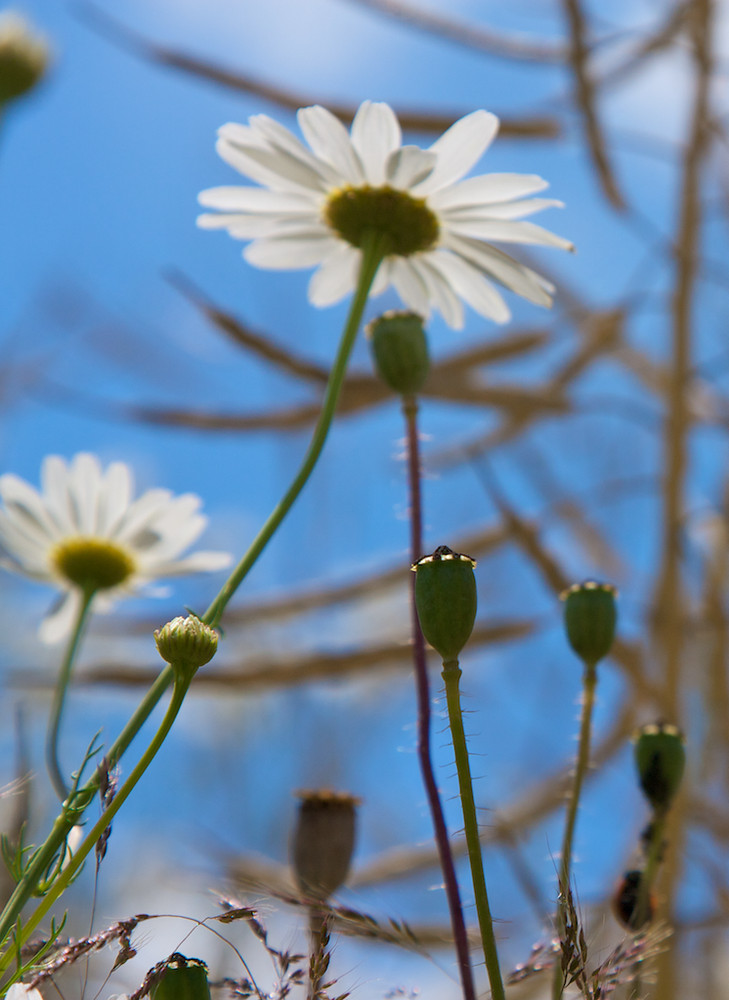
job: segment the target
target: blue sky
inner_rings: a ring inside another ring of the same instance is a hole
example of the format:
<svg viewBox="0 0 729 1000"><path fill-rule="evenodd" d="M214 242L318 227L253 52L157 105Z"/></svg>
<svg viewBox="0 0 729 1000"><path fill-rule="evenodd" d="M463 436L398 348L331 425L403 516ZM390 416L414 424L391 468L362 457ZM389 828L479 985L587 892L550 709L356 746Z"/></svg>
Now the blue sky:
<svg viewBox="0 0 729 1000"><path fill-rule="evenodd" d="M48 37L53 61L45 84L8 114L0 130L0 341L4 355L0 465L36 483L43 455L89 450L133 465L140 489L160 485L201 494L211 521L203 543L240 553L278 498L308 435L209 433L151 426L123 418L124 406L142 404L253 412L311 397L309 391L238 351L207 323L168 278L171 269L186 275L206 297L305 357L330 362L347 303L319 312L306 303L307 273L258 272L241 260L241 244L195 227L198 191L237 180L213 149L218 126L264 111L294 128L293 116L266 102L153 63L101 32L87 5L39 0L17 6ZM545 352L489 371L492 381L535 384L573 352L580 336L568 317L571 291L592 305L612 308L636 288L657 300L672 278L663 252L656 254L634 225L606 208L584 150L564 68L502 61L422 34L343 0L273 0L266 5L225 0L119 0L113 18L153 42L256 75L314 99L358 102L366 98L460 114L482 106L505 116L557 114L566 130L562 141L497 139L479 170L540 173L565 205L539 221L576 242L577 255L534 254L561 288L551 315L510 296L514 328L545 328L552 338ZM413 693L408 675L397 673L220 699L201 691L186 708L170 743L115 828L117 859L102 887L99 920L145 908L213 912L208 887L224 850L246 849L285 861L293 789L327 782L364 796L359 862L393 845L427 840L429 824L413 755ZM549 420L515 446L490 456L506 491L525 514L541 518L546 502L535 470L542 459L560 488L593 497L595 523L613 542L626 634L637 634L658 544L655 500L638 489L611 502L601 485L615 470L654 476L660 467L655 405L635 378L609 358L596 364L573 388L580 413L573 421ZM515 787L550 773L572 745L580 672L565 651L554 598L518 554L500 552L479 567L484 616L530 614L540 622L534 638L474 655L475 674L465 684L484 804L511 800ZM345 580L407 558L402 429L395 400L336 426L312 484L248 580L241 600L317 581ZM674 225L675 144L684 132L688 96L685 55L673 50L613 90L602 107L615 144L618 175L632 203L662 233ZM644 820L625 747L587 795L578 848L581 898L588 903L609 891ZM406 602L389 596L307 621L237 630L222 654L227 665L289 655L293 648L347 649L376 635L407 641ZM427 539L434 545L494 520L495 510L472 467L431 471L425 483ZM18 672L49 676L58 655L37 645L34 624L53 598L49 592L4 576L2 618L11 639L5 659L18 698ZM435 975L423 961L343 944L337 960L364 997L404 984L427 996L457 995L447 973ZM495 29L556 41L564 35L558 9L532 0L481 4L467 0L438 8ZM113 732L136 702L138 692L83 688L73 695L64 752L73 760L99 725ZM444 916L433 872L416 882L355 892L349 902L405 919ZM429 458L496 425L489 410L428 401L422 409ZM509 961L516 962L540 932L502 855L491 855ZM554 516L542 534L576 579L606 569L564 520ZM690 498L695 506L717 503L725 448L709 435L698 442ZM504 333L471 313L462 334L435 320L429 331L435 359ZM702 288L700 358L711 358L724 325L725 294L719 281ZM562 827L560 818L538 827L525 849L547 893ZM665 357L665 316L649 302L630 325L631 343L658 359ZM156 662L149 639L125 646L99 627L90 639L85 657ZM662 5L625 1L610 8L612 27L635 28L654 23ZM608 667L602 679L597 731L604 734L625 687L617 670ZM204 578L175 588L163 611L210 599L218 583ZM178 926L155 929L137 969L151 965L179 941ZM28 706L40 787L45 700ZM439 729L435 740L445 785L452 780L448 743ZM360 337L353 364L369 371L368 347ZM51 816L51 802L39 791L38 827ZM156 613L150 602L132 602L120 614ZM369 308L369 316L399 303L391 292ZM286 941L292 936L290 917L270 916ZM617 832L603 819L624 810L630 818ZM710 238L711 256L721 262L723 233ZM602 58L608 67L623 51L619 41ZM648 420L633 422L632 406L648 408ZM448 784L448 809L455 829L459 823Z"/></svg>

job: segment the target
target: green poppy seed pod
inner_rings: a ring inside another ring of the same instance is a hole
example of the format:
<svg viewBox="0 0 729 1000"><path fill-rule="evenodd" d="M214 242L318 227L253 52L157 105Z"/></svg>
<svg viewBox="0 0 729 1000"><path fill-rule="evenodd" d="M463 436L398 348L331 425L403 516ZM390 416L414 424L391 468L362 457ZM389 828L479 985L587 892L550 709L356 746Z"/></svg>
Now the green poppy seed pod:
<svg viewBox="0 0 729 1000"><path fill-rule="evenodd" d="M641 788L653 809L657 811L664 811L669 807L677 792L681 782L685 766L685 752L684 739L678 727L666 723L647 724L639 730L635 740L635 759Z"/></svg>
<svg viewBox="0 0 729 1000"><path fill-rule="evenodd" d="M410 395L419 393L428 377L430 364L427 340L423 324L423 318L416 313L388 311L367 326L376 370L379 376L392 390L401 395Z"/></svg>
<svg viewBox="0 0 729 1000"><path fill-rule="evenodd" d="M0 103L16 99L31 90L43 76L48 62L48 47L42 39L33 33L23 18L12 12L7 12L0 16Z"/></svg>
<svg viewBox="0 0 729 1000"><path fill-rule="evenodd" d="M175 668L187 673L193 673L200 667L208 663L216 653L218 642L218 636L215 630L193 614L186 617L178 616L153 634L161 657Z"/></svg>
<svg viewBox="0 0 729 1000"><path fill-rule="evenodd" d="M565 627L569 643L576 654L589 666L594 666L607 655L613 643L617 618L616 600L617 591L612 585L593 581L588 581L572 586L560 596L565 603Z"/></svg>
<svg viewBox="0 0 729 1000"><path fill-rule="evenodd" d="M154 984L150 991L150 1000L211 1000L206 964L200 960L193 958L188 959L176 952L158 969L154 976Z"/></svg>
<svg viewBox="0 0 729 1000"><path fill-rule="evenodd" d="M350 794L324 790L297 792L300 802L292 843L292 860L295 876L302 893L309 899L325 901L344 883L348 875L355 842L356 808L360 800Z"/></svg>
<svg viewBox="0 0 729 1000"><path fill-rule="evenodd" d="M412 568L416 573L415 594L417 610L423 634L428 642L440 655L444 663L456 661L472 632L477 608L477 594L474 572L475 560L466 555L456 553L446 546L440 546L433 553L420 559Z"/></svg>

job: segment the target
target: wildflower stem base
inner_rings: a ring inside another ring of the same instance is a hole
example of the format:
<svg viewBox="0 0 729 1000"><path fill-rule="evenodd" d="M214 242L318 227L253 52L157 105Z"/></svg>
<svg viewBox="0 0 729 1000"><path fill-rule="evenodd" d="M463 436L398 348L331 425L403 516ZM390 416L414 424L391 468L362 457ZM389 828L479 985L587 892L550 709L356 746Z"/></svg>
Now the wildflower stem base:
<svg viewBox="0 0 729 1000"><path fill-rule="evenodd" d="M457 660L443 662L442 674L445 684L449 721L453 742L468 853L472 876L475 900L486 966L493 1000L506 1000L500 968L492 919L488 900L471 774L460 701L460 681L461 671Z"/></svg>

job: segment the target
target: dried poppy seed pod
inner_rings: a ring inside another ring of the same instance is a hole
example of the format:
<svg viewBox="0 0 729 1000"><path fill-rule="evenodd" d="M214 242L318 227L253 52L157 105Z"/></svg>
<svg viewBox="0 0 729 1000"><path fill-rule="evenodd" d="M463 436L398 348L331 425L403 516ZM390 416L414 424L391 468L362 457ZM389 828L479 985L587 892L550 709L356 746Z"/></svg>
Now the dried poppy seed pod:
<svg viewBox="0 0 729 1000"><path fill-rule="evenodd" d="M218 636L215 630L193 614L186 617L178 616L153 634L161 657L176 669L187 673L193 673L212 659L217 650Z"/></svg>
<svg viewBox="0 0 729 1000"><path fill-rule="evenodd" d="M389 311L370 323L366 331L371 343L373 357L378 375L393 391L401 395L417 394L422 388L428 376L430 364L427 340L421 315L406 311Z"/></svg>
<svg viewBox="0 0 729 1000"><path fill-rule="evenodd" d="M292 844L292 862L297 882L303 894L311 899L326 901L346 880L349 870L355 842L356 808L360 800L350 794L324 790L297 792L300 802Z"/></svg>
<svg viewBox="0 0 729 1000"><path fill-rule="evenodd" d="M150 1000L210 1000L211 996L208 981L206 964L197 958L188 959L178 953L174 953L159 969L154 978L154 983L150 992Z"/></svg>
<svg viewBox="0 0 729 1000"><path fill-rule="evenodd" d="M613 585L592 581L588 581L572 586L560 596L565 603L565 612L564 617L567 636L571 647L584 663L594 667L609 651L613 643L617 618L616 600L617 592Z"/></svg>
<svg viewBox="0 0 729 1000"><path fill-rule="evenodd" d="M0 18L0 104L18 98L31 90L43 76L48 62L48 47L41 37L33 33L24 19L13 12L5 12Z"/></svg>
<svg viewBox="0 0 729 1000"><path fill-rule="evenodd" d="M680 785L685 767L685 751L683 735L677 727L666 723L647 724L638 731L635 741L635 759L641 788L653 809L657 811L665 811L670 806Z"/></svg>
<svg viewBox="0 0 729 1000"><path fill-rule="evenodd" d="M475 560L466 555L456 553L446 546L439 546L433 553L420 559L412 568L416 573L415 598L421 627L426 640L440 655L444 663L456 661L472 632L477 608L477 594L474 572Z"/></svg>

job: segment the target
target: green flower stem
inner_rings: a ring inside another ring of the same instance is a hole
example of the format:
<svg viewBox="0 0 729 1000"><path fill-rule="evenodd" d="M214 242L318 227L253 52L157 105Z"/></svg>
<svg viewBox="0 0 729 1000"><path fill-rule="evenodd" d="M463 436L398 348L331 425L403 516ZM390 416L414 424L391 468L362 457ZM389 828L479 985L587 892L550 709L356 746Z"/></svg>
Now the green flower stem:
<svg viewBox="0 0 729 1000"><path fill-rule="evenodd" d="M387 239L374 231L364 242L358 283L336 357L329 378L320 414L310 443L300 469L286 493L266 521L251 545L201 619L213 628L218 625L226 606L287 514L308 480L323 449L334 415L344 379L349 358L358 332L369 293L379 266L388 250Z"/></svg>
<svg viewBox="0 0 729 1000"><path fill-rule="evenodd" d="M457 659L443 663L442 674L445 684L449 721L453 742L464 821L466 841L473 882L474 894L486 965L493 1000L506 1000L500 968L492 919L489 906L478 827L478 822L473 792L469 760L461 710L459 685L461 672Z"/></svg>
<svg viewBox="0 0 729 1000"><path fill-rule="evenodd" d="M48 836L18 884L0 916L0 947L6 941L25 905L44 876L71 829L79 820L83 811L100 787L104 773L116 765L156 706L174 677L172 667L168 665L160 674L107 754L102 767L98 768L89 780L74 796L71 804L65 803ZM5 969L9 963L3 957L0 961L0 970ZM82 803L82 809L72 803Z"/></svg>
<svg viewBox="0 0 729 1000"><path fill-rule="evenodd" d="M300 471L286 494L266 522L251 546L203 617L206 624L217 624L230 598L251 568L303 488L321 452L335 411L347 364L359 327L370 289L378 268L388 250L386 240L378 234L371 234L364 244L358 284L327 387L320 417ZM79 810L66 808L58 817L48 837L29 866L0 916L0 944L6 940L23 908L32 895L69 832L80 816ZM107 754L103 769L115 766L150 715L173 679L173 669L168 665L160 674ZM100 786L104 770L98 770L76 795L74 799L87 805ZM6 955L0 962L0 969L7 968Z"/></svg>
<svg viewBox="0 0 729 1000"><path fill-rule="evenodd" d="M572 787L569 799L561 853L559 879L559 894L557 920L557 930L560 942L565 932L566 924L565 895L569 890L574 833L583 782L589 762L592 717L597 679L596 664L586 663L583 681L583 693L579 741ZM561 1000L564 988L564 978L562 974L561 965L557 962L554 974L552 996L554 1000Z"/></svg>
<svg viewBox="0 0 729 1000"><path fill-rule="evenodd" d="M67 691L74 663L83 633L88 622L90 610L96 591L92 589L85 589L82 594L82 602L79 609L74 629L68 643L65 655L58 674L46 739L46 763L53 786L61 802L67 800L70 790L61 772L58 757L58 746L60 726Z"/></svg>
<svg viewBox="0 0 729 1000"><path fill-rule="evenodd" d="M411 573L411 615L413 642L413 654L418 712L417 729L417 750L421 773L428 800L450 916L455 948L459 967L464 1000L475 1000L475 990L469 952L469 945L456 871L445 818L433 766L431 751L431 699L427 665L425 641L420 627L415 596L416 574ZM410 560L413 565L422 557L422 508L421 469L417 415L418 403L416 395L402 396L402 407L406 425L408 446L408 477L410 492Z"/></svg>
<svg viewBox="0 0 729 1000"><path fill-rule="evenodd" d="M180 671L180 679L176 680L171 699L163 720L156 734L122 786L77 849L22 929L22 940L15 943L18 949L26 941L46 914L72 881L82 864L151 763L166 737L180 709L189 686L191 675L183 678ZM60 834L59 846L70 828L63 812L55 822L51 837L57 830ZM15 948L10 947L0 959L0 973L6 970L16 954ZM4 932L5 923L0 928L0 941L16 922L14 917Z"/></svg>

